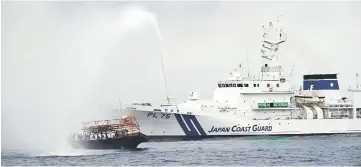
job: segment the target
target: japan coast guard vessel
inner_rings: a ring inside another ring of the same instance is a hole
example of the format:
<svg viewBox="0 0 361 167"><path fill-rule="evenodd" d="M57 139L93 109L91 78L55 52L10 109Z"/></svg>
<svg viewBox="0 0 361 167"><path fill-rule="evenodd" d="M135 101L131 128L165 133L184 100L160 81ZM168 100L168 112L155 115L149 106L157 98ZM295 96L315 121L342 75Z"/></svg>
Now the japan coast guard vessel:
<svg viewBox="0 0 361 167"><path fill-rule="evenodd" d="M263 135L307 135L361 133L361 90L352 90L352 100L340 96L337 74L312 74L303 76L303 89L297 90L290 85L276 54L280 44L284 43L287 38L281 28L276 28L271 21L267 27L264 26L263 43L261 51L264 63L261 67L259 75L251 78L248 74L243 74L241 66L232 73L230 78L217 83L212 100L199 100L198 92L191 92L189 99L179 104L170 104L158 105L147 103L135 103L126 108L126 112L135 116L139 124L140 131L150 138L170 138L174 137L189 138L196 138Z"/></svg>

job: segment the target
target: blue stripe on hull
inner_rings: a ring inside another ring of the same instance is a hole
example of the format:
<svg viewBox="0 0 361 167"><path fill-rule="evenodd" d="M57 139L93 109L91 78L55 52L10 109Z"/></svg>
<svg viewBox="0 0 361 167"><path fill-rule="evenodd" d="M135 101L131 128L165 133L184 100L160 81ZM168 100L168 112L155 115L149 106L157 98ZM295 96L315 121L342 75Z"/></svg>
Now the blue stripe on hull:
<svg viewBox="0 0 361 167"><path fill-rule="evenodd" d="M207 135L200 124L196 117L193 115L175 114L176 119L182 129L186 135L187 136L207 136Z"/></svg>
<svg viewBox="0 0 361 167"><path fill-rule="evenodd" d="M187 122L188 125L194 125L189 121L192 121L198 130L201 136L205 136L207 135L201 126L199 122L194 115L183 115L183 117Z"/></svg>
<svg viewBox="0 0 361 167"><path fill-rule="evenodd" d="M177 121L186 135L187 136L199 136L198 133L193 126L189 126L189 124L187 122L187 120L185 120L186 122L183 121L182 116L183 115L178 114L174 114L177 120ZM190 130L188 130L189 127ZM188 128L187 127L188 125Z"/></svg>

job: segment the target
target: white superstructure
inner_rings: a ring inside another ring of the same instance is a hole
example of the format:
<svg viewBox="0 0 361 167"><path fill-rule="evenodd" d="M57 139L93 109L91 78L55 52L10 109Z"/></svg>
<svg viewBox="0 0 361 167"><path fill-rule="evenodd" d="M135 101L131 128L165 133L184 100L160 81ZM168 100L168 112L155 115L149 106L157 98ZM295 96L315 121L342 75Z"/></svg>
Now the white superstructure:
<svg viewBox="0 0 361 167"><path fill-rule="evenodd" d="M281 43L285 43L287 39L282 29L270 22L268 27L264 27L263 42L261 51L264 62L257 77L244 73L241 65L231 74L230 78L218 82L212 100L199 100L199 92L190 92L189 99L180 104L169 104L155 106L149 103L138 103L126 108L126 110L136 117L142 133L152 137L193 137L261 135L298 135L321 134L352 133L361 133L361 91L353 91L353 100L341 97L337 78L337 74L312 74L303 76L303 90L297 90L290 85L276 54Z"/></svg>

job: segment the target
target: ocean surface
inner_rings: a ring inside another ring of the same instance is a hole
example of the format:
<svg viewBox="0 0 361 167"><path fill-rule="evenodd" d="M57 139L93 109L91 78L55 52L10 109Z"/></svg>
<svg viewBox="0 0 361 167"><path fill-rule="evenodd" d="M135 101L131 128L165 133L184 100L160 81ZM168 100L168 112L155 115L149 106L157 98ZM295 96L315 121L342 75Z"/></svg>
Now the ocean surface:
<svg viewBox="0 0 361 167"><path fill-rule="evenodd" d="M73 150L54 152L26 152L18 150L2 150L1 161L1 165L31 165L36 166L65 165L95 166L98 165L196 165L215 165L219 166L228 165L356 165L361 166L361 135L332 135L330 136L306 136L284 137L250 137L209 139L194 141L151 142L143 143L139 145L137 150Z"/></svg>

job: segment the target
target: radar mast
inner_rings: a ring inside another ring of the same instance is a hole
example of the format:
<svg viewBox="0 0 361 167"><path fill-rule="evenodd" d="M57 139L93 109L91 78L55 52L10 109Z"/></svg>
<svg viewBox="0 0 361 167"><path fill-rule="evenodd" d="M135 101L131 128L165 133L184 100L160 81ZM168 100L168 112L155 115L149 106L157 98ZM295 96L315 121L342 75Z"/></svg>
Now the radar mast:
<svg viewBox="0 0 361 167"><path fill-rule="evenodd" d="M279 45L282 43L286 42L287 38L287 37L284 32L280 25L280 19L281 15L277 17L276 25L272 22L269 22L267 27L263 25L263 36L262 45L261 49L262 55L261 57L265 60L265 64L261 68L261 75L262 79L269 80L282 80L282 82L285 82L284 73L281 66L278 61L277 51L279 50Z"/></svg>
<svg viewBox="0 0 361 167"><path fill-rule="evenodd" d="M278 62L278 57L276 54L279 48L279 45L287 40L287 36L284 34L283 30L280 25L280 18L282 15L278 16L277 17L277 22L275 26L273 22L269 22L268 27L263 26L263 42L261 50L262 54L262 58L263 58L273 63L271 64L278 65L277 60Z"/></svg>

